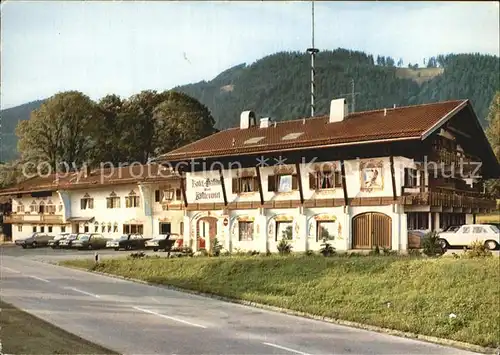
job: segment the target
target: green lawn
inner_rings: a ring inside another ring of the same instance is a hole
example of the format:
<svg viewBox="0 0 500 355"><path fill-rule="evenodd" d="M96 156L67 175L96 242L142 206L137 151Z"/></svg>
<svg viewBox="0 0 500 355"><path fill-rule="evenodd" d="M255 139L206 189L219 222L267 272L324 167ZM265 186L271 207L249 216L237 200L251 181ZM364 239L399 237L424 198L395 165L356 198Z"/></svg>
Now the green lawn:
<svg viewBox="0 0 500 355"><path fill-rule="evenodd" d="M161 259L152 258L129 260L124 259L104 260L95 270L100 271L234 298L247 300L323 316L471 343L483 346L496 347L500 345L500 260L496 257L481 259L465 259L443 258L436 259L383 256L325 258L320 256L255 256L250 257L193 258ZM92 268L92 260L71 260L62 263L69 266ZM452 312L457 318L448 317Z"/></svg>
<svg viewBox="0 0 500 355"><path fill-rule="evenodd" d="M42 320L18 309L7 303L0 301L0 305L1 309L0 314L0 339L3 353L8 354L96 354L118 354L82 339Z"/></svg>

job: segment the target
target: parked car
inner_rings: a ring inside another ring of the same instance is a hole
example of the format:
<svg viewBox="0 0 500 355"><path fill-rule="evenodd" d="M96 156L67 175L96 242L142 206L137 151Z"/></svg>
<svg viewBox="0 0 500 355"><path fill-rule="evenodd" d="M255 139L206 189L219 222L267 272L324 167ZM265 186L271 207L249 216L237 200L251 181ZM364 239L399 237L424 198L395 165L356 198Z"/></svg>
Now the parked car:
<svg viewBox="0 0 500 355"><path fill-rule="evenodd" d="M80 250L90 249L89 250L105 248L108 241L112 239L106 238L101 234L97 233L87 233L89 234L84 234L78 237L78 239L74 240L72 244L71 243L71 248L76 248Z"/></svg>
<svg viewBox="0 0 500 355"><path fill-rule="evenodd" d="M455 232L459 230L461 226L462 225L450 225L452 226L449 226L445 229L441 232Z"/></svg>
<svg viewBox="0 0 500 355"><path fill-rule="evenodd" d="M473 242L478 241L482 243L490 250L494 250L500 247L500 230L495 225L487 224L467 224L460 227L457 231L444 232L438 233L439 241L444 250L451 246L459 246L461 247L468 246Z"/></svg>
<svg viewBox="0 0 500 355"><path fill-rule="evenodd" d="M123 234L120 238L108 241L106 244L106 248L113 248L117 251L121 249L127 250L138 249L144 249L145 247L146 241L153 239L151 238L147 238L140 234Z"/></svg>
<svg viewBox="0 0 500 355"><path fill-rule="evenodd" d="M65 238L59 241L59 247L63 249L66 249L71 248L72 244L81 234L73 233L71 234L70 234Z"/></svg>
<svg viewBox="0 0 500 355"><path fill-rule="evenodd" d="M61 233L57 235L53 238L54 239L49 240L48 245L49 246L54 249L59 248L59 244L63 239L67 238L70 234L71 233Z"/></svg>
<svg viewBox="0 0 500 355"><path fill-rule="evenodd" d="M44 233L36 232L35 232L31 234L31 235L24 239L19 239L15 241L15 244L21 246L25 250L28 246L34 248L40 247L47 246L49 242L53 237L53 236Z"/></svg>
<svg viewBox="0 0 500 355"><path fill-rule="evenodd" d="M163 250L166 252L172 249L175 245L180 243L182 246L182 238L177 234L164 234L152 239L147 241L145 245L147 249L153 249L153 251ZM181 246L176 246L179 247Z"/></svg>

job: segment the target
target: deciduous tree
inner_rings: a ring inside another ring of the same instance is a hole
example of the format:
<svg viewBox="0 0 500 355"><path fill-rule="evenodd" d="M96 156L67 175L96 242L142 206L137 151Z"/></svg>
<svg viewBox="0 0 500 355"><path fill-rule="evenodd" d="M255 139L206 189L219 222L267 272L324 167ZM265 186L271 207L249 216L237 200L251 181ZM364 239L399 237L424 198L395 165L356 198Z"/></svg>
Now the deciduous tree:
<svg viewBox="0 0 500 355"><path fill-rule="evenodd" d="M19 123L16 132L19 138L18 149L21 154L22 160L34 162L47 162L53 172L61 168L60 163L64 162L78 166L93 158L95 144L93 132L99 119L99 112L94 102L87 96L77 91L68 91L56 94L43 103L39 109L33 111L30 119Z"/></svg>
<svg viewBox="0 0 500 355"><path fill-rule="evenodd" d="M215 121L207 107L202 104L197 100L185 94L174 91L164 92L165 96L165 100L157 106L154 112L155 136L154 143L155 147L154 151L155 155L166 153L172 150L216 132L214 127Z"/></svg>

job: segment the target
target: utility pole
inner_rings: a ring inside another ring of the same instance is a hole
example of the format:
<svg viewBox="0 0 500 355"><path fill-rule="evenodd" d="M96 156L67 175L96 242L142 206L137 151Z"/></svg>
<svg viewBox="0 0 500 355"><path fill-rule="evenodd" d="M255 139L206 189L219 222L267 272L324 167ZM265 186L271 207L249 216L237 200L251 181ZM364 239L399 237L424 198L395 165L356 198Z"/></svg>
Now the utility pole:
<svg viewBox="0 0 500 355"><path fill-rule="evenodd" d="M315 107L315 67L314 62L316 53L318 53L320 49L315 48L314 43L314 0L311 1L312 9L312 44L311 48L308 48L307 51L311 56L311 117L314 117Z"/></svg>
<svg viewBox="0 0 500 355"><path fill-rule="evenodd" d="M353 78L351 78L351 92L349 93L341 94L338 96L351 96L351 113L355 112L355 99L356 95L361 94L361 92L355 92L355 82Z"/></svg>

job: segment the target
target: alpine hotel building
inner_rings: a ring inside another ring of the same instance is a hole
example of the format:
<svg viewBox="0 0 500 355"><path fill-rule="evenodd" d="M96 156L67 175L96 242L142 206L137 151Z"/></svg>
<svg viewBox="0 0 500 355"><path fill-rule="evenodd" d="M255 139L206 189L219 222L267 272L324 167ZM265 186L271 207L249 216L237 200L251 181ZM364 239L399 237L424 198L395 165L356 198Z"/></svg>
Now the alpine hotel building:
<svg viewBox="0 0 500 355"><path fill-rule="evenodd" d="M318 250L326 237L337 250L384 248L403 251L408 249L408 230L439 230L453 224L474 223L476 213L486 213L495 209L496 201L484 195L483 179L500 176L499 164L468 100L460 100L347 114L346 99L332 100L329 115L274 123L268 118L258 119L253 111L241 112L240 127L225 130L165 154L159 160L179 173L184 203L184 242L198 248L197 238L204 238L208 250L216 237L227 250L251 250L276 252L277 243L283 238L289 240L295 251Z"/></svg>

